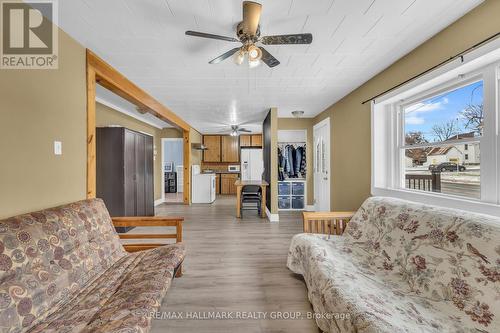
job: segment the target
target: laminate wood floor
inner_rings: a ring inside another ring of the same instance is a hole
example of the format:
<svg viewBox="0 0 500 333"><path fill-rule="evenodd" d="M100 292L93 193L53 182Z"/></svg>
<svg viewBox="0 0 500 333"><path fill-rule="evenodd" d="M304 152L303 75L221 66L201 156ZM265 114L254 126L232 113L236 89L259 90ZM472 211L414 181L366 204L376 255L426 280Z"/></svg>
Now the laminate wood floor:
<svg viewBox="0 0 500 333"><path fill-rule="evenodd" d="M286 320L272 319L270 317L284 311L286 316L292 312L299 312L304 316L313 310L307 298L307 292L304 282L286 268L287 251L292 236L302 231L301 213L280 214L280 223L270 223L265 219L259 219L255 211L245 211L242 220L235 218L235 196L219 196L213 205L198 204L189 206L179 205L162 205L157 207L157 215L179 215L185 217L184 228L184 240L188 252L184 264L184 274L181 278L175 279L162 304L159 314L163 316L178 313L183 318L171 319L154 319L152 333L167 332L239 332L320 332L312 319L290 319ZM197 316L205 318L212 314L221 316L232 312L233 319L193 319ZM237 311L261 319L234 319ZM248 312L267 312L266 318L261 314Z"/></svg>

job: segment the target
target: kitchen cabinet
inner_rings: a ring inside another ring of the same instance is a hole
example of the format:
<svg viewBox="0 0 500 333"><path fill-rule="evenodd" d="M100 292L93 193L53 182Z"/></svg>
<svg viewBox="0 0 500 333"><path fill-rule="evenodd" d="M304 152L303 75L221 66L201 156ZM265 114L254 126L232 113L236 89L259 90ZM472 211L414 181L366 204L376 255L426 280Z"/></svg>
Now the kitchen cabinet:
<svg viewBox="0 0 500 333"><path fill-rule="evenodd" d="M216 194L221 194L221 174L216 174Z"/></svg>
<svg viewBox="0 0 500 333"><path fill-rule="evenodd" d="M239 178L239 174L221 174L221 194L236 194L237 189L235 185L236 180Z"/></svg>
<svg viewBox="0 0 500 333"><path fill-rule="evenodd" d="M240 146L243 147L250 147L252 146L251 141L251 135L240 135Z"/></svg>
<svg viewBox="0 0 500 333"><path fill-rule="evenodd" d="M222 136L222 157L221 161L224 162L239 163L239 141L237 136Z"/></svg>
<svg viewBox="0 0 500 333"><path fill-rule="evenodd" d="M208 149L203 151L203 161L206 162L220 162L221 160L221 136L219 135L207 135L203 136L203 143L206 147Z"/></svg>
<svg viewBox="0 0 500 333"><path fill-rule="evenodd" d="M262 147L262 135L260 134L256 134L258 135L251 135L251 146L254 147Z"/></svg>

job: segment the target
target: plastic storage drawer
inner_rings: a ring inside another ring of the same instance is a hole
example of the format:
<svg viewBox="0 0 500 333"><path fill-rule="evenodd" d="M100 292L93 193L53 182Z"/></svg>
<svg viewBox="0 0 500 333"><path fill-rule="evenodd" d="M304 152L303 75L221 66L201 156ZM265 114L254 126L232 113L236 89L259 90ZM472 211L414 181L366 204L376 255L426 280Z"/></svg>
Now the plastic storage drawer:
<svg viewBox="0 0 500 333"><path fill-rule="evenodd" d="M290 196L279 196L278 199L278 208L281 209L290 209L291 207Z"/></svg>
<svg viewBox="0 0 500 333"><path fill-rule="evenodd" d="M289 195L291 194L291 190L290 183L288 182L278 182L278 194L279 196L284 195Z"/></svg>
<svg viewBox="0 0 500 333"><path fill-rule="evenodd" d="M304 209L304 196L292 196L292 209Z"/></svg>
<svg viewBox="0 0 500 333"><path fill-rule="evenodd" d="M300 196L304 195L304 183L302 182L292 182L292 195L296 195Z"/></svg>

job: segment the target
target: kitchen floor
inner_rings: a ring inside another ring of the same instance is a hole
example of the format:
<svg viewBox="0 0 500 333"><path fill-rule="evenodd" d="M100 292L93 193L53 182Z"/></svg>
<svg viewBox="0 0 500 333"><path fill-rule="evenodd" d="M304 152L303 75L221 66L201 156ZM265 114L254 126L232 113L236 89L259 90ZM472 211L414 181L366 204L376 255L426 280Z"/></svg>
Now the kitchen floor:
<svg viewBox="0 0 500 333"><path fill-rule="evenodd" d="M214 332L315 332L319 331L314 321L310 319L278 319L269 317L292 312L299 312L304 316L313 311L307 298L307 291L303 280L287 269L286 262L288 247L292 236L302 231L302 224L300 212L280 214L280 223L271 223L257 216L257 212L246 211L242 219L235 218L236 196L218 196L214 204L194 204L190 206L177 205L171 206L163 204L157 207L157 215L167 216L171 215L184 216L184 240L187 250L187 255L183 267L184 276L174 280L160 309L160 314L166 316L175 313L183 317L175 319L154 319L152 333L167 332ZM239 312L254 313L252 319L196 319L195 317L208 316L210 312L220 315ZM268 315L265 319L255 312L263 312Z"/></svg>
<svg viewBox="0 0 500 333"><path fill-rule="evenodd" d="M183 203L183 194L182 192L178 192L176 193L165 193L165 199L166 203Z"/></svg>

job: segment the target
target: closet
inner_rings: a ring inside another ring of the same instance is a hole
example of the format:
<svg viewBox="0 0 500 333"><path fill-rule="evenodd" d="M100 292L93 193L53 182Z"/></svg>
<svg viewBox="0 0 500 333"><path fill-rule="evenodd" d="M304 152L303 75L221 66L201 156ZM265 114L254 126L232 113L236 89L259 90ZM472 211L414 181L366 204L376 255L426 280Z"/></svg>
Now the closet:
<svg viewBox="0 0 500 333"><path fill-rule="evenodd" d="M306 205L306 166L306 130L278 130L278 206L279 210L304 210Z"/></svg>
<svg viewBox="0 0 500 333"><path fill-rule="evenodd" d="M121 127L103 127L96 129L96 145L97 197L103 199L111 216L154 216L153 157L153 137L149 135Z"/></svg>

